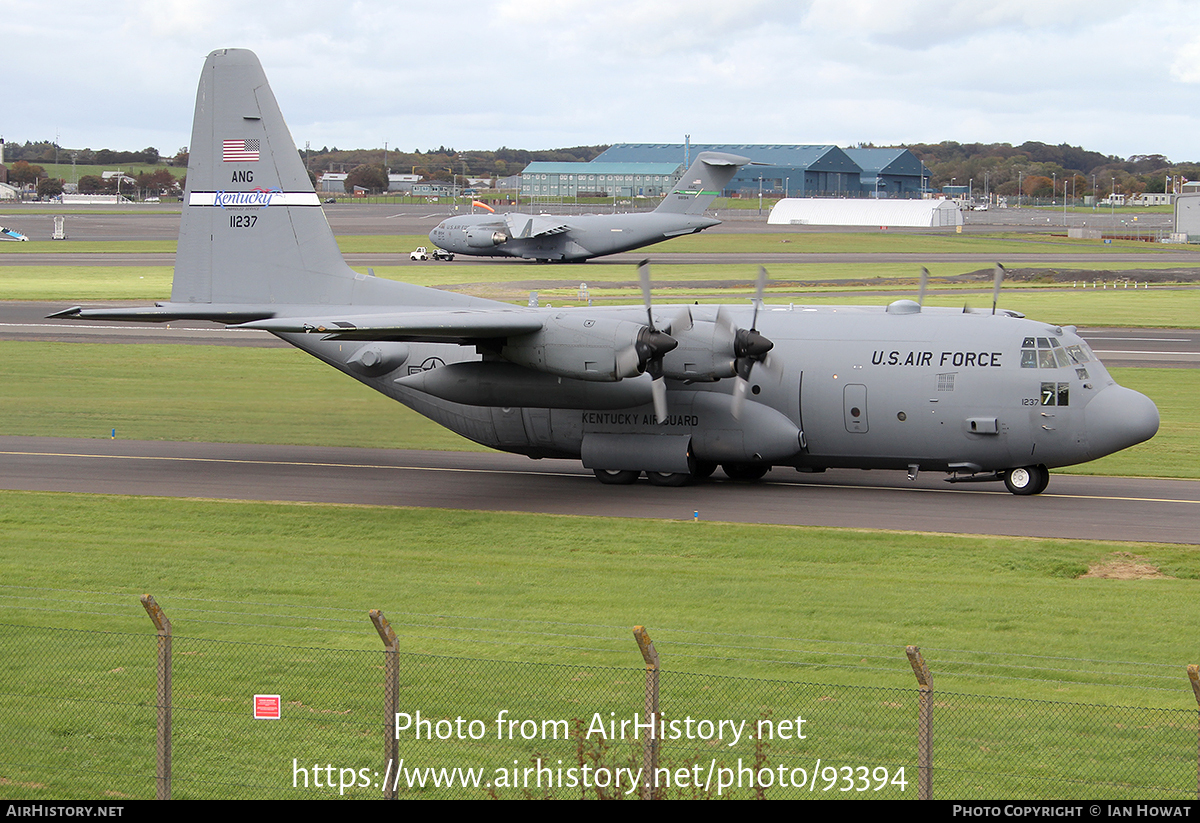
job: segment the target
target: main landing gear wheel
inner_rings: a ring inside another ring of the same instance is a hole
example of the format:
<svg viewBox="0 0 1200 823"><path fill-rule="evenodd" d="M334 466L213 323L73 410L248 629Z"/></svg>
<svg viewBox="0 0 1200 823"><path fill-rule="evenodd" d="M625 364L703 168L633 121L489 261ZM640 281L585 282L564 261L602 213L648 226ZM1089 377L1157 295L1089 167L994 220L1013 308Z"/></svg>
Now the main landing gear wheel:
<svg viewBox="0 0 1200 823"><path fill-rule="evenodd" d="M721 467L726 476L732 480L739 481L753 481L761 479L767 472L771 468L767 465L750 463L723 463Z"/></svg>
<svg viewBox="0 0 1200 823"><path fill-rule="evenodd" d="M1036 465L1011 469L1004 473L1003 478L1005 485L1011 493L1018 495L1036 495L1045 490L1049 481L1049 470L1043 465Z"/></svg>
<svg viewBox="0 0 1200 823"><path fill-rule="evenodd" d="M594 469L594 474L601 483L612 485L626 485L635 483L641 472L629 470L614 470Z"/></svg>
<svg viewBox="0 0 1200 823"><path fill-rule="evenodd" d="M693 479L698 480L703 480L711 477L719 465L715 461L696 460L693 475Z"/></svg>
<svg viewBox="0 0 1200 823"><path fill-rule="evenodd" d="M646 471L647 478L652 485L668 487L678 487L688 484L692 479L692 474L687 472L674 473L666 472L658 472Z"/></svg>

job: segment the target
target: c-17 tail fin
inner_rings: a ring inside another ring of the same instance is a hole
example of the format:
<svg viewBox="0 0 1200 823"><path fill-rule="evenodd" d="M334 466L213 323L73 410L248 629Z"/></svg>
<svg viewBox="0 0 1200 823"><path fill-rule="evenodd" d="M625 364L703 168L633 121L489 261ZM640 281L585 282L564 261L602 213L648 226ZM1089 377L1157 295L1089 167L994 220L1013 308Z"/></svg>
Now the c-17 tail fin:
<svg viewBox="0 0 1200 823"><path fill-rule="evenodd" d="M737 172L740 167L750 162L749 158L718 152L701 152L685 173L675 188L657 207L656 212L679 214L702 214L725 187Z"/></svg>

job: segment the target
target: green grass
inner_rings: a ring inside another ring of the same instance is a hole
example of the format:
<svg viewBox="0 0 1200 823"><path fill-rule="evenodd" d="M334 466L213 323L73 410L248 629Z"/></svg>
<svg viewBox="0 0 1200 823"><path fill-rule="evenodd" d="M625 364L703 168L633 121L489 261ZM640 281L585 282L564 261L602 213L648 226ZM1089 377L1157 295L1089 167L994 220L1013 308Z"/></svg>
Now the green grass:
<svg viewBox="0 0 1200 823"><path fill-rule="evenodd" d="M4 492L0 532L0 622L139 632L150 626L136 599L144 591L156 595L180 636L372 650L380 646L365 612L378 607L392 619L408 652L609 666L640 665L629 627L647 625L670 669L729 674L728 662L708 656L726 642L744 676L861 683L860 660L838 661L838 645L877 645L883 671L872 685L907 688L914 684L901 648L919 643L933 666L948 670L957 650L994 656L985 683L955 677L956 691L1064 699L1101 700L1106 691L1082 665L1037 687L1003 677L1008 653L1183 664L1196 657L1190 629L1200 618L1200 552L1193 546L873 532L844 529L636 520L312 504L253 503L15 492ZM1143 581L1076 579L1089 566L1123 551L1135 553L1177 578ZM1139 704L1195 708L1181 668L1178 695L1137 694ZM596 645L555 639L573 630L592 637ZM91 616L82 624L69 613L86 606ZM688 649L689 631L700 647Z"/></svg>
<svg viewBox="0 0 1200 823"><path fill-rule="evenodd" d="M174 345L82 345L70 343L0 342L0 355L9 383L22 389L0 394L0 431L13 435L107 437L115 427L119 438L326 445L473 450L481 448L296 350ZM100 393L93 389L102 382L110 388ZM296 402L279 403L280 398L297 398ZM46 356L56 365L47 371L46 362Z"/></svg>
<svg viewBox="0 0 1200 823"><path fill-rule="evenodd" d="M175 240L141 241L118 240L106 241L82 241L69 240L45 244L34 242L0 242L0 256L10 255L15 256L26 254L45 254L96 253L127 254L154 253L175 253L177 245Z"/></svg>
<svg viewBox="0 0 1200 823"><path fill-rule="evenodd" d="M776 718L807 716L809 738L802 746L774 745L773 760L913 767L916 690L902 646L919 645L936 678L939 797L1062 797L1066 778L1088 797L1142 797L1137 786L1194 788L1195 703L1182 668L1194 659L1192 628L1200 617L1200 551L1187 546L886 533L792 527L317 505L250 503L10 492L0 494L0 643L5 661L0 711L6 793L18 797L148 797L153 789L153 632L136 596L152 592L173 626L176 797L288 796L293 759L360 767L379 763L380 644L365 612L381 608L399 634L402 710L436 718L494 718L501 707L519 717L549 719L641 711L642 664L629 629L645 624L663 661L663 708L673 717L756 719L768 708ZM432 765L506 766L542 755L573 762L574 745L544 742L416 744L405 736L401 753ZM1085 567L1131 552L1179 579L1135 581L1076 579ZM695 747L664 745L665 762L754 756L749 746ZM281 693L285 720L269 724L248 718L251 694ZM16 626L87 628L80 634ZM602 758L624 760L621 747Z"/></svg>
<svg viewBox="0 0 1200 823"><path fill-rule="evenodd" d="M169 166L162 164L128 163L117 163L106 165L92 164L92 165L64 163L34 163L43 167L49 177L69 181L75 180L86 175L99 176L106 171L114 171L119 170L131 177L135 177L141 173L147 173L165 169L177 178L185 176L187 172L186 167Z"/></svg>
<svg viewBox="0 0 1200 823"><path fill-rule="evenodd" d="M61 301L69 305L88 301L119 300L155 301L167 299L171 292L173 269L168 266L0 266L0 300Z"/></svg>

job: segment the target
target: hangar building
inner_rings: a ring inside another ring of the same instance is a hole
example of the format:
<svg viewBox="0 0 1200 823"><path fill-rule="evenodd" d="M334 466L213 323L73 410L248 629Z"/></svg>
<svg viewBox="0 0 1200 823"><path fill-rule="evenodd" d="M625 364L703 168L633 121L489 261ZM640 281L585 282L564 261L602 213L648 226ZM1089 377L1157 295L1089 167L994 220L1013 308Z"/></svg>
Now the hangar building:
<svg viewBox="0 0 1200 823"><path fill-rule="evenodd" d="M679 160L663 162L602 162L598 159L588 163L566 162L532 162L522 171L520 193L523 198L547 198L589 196L620 197L661 197L668 193L685 170Z"/></svg>
<svg viewBox="0 0 1200 823"><path fill-rule="evenodd" d="M744 166L726 188L726 195L756 196L761 186L764 194L788 197L872 197L877 190L880 197L920 197L931 173L910 150L900 148L880 149L843 149L829 145L743 144L671 144L614 144L592 162L648 163L675 163L685 166L700 151L717 151L741 155L763 165Z"/></svg>
<svg viewBox="0 0 1200 823"><path fill-rule="evenodd" d="M899 148L856 148L845 150L846 154L861 167L860 180L863 192L882 198L902 198L921 197L926 189L931 173L910 150Z"/></svg>

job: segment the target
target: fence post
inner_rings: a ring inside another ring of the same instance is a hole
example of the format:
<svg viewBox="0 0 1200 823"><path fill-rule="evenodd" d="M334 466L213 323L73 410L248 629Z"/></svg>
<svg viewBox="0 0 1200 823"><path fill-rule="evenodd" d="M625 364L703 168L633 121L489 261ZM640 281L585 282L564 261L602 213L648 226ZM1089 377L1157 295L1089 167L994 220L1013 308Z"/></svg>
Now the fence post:
<svg viewBox="0 0 1200 823"><path fill-rule="evenodd" d="M1191 664L1187 668L1188 675L1197 703L1200 704L1200 667L1195 664ZM1197 779L1197 797L1200 798L1200 727L1198 727Z"/></svg>
<svg viewBox="0 0 1200 823"><path fill-rule="evenodd" d="M389 623L380 610L371 609L369 613L370 618L385 646L384 747L384 754L387 765L385 773L384 799L397 799L396 787L399 782L391 771L398 768L398 741L394 730L398 708L398 638Z"/></svg>
<svg viewBox="0 0 1200 823"><path fill-rule="evenodd" d="M906 646L906 654L919 684L918 753L919 779L918 785L919 799L926 800L932 799L932 679L930 671L917 646Z"/></svg>
<svg viewBox="0 0 1200 823"><path fill-rule="evenodd" d="M171 624L165 613L150 594L140 596L140 601L155 626L157 634L157 717L156 740L156 800L171 800L172 683Z"/></svg>
<svg viewBox="0 0 1200 823"><path fill-rule="evenodd" d="M646 670L644 707L646 717L651 725L651 732L647 737L643 745L643 759L642 763L643 777L640 795L641 799L646 800L654 799L653 789L655 772L657 768L660 742L657 732L659 721L659 679L660 669L658 653L643 626L635 626L633 630L634 636L645 662Z"/></svg>

